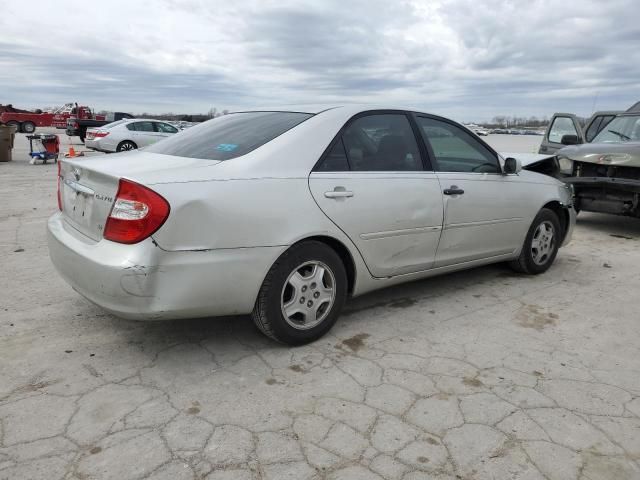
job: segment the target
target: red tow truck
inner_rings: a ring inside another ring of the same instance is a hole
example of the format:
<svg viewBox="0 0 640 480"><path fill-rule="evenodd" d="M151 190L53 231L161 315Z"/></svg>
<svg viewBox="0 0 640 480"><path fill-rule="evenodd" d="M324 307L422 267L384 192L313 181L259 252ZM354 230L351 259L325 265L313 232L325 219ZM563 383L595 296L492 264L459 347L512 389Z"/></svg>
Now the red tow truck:
<svg viewBox="0 0 640 480"><path fill-rule="evenodd" d="M68 103L52 112L44 112L40 111L32 112L27 112L23 110L14 109L11 105L4 106L0 105L0 123L16 126L19 132L28 133L33 133L37 127L54 127L60 129L67 129L67 119L71 118L101 120L105 120L105 115L95 115L89 106L80 106L76 103Z"/></svg>

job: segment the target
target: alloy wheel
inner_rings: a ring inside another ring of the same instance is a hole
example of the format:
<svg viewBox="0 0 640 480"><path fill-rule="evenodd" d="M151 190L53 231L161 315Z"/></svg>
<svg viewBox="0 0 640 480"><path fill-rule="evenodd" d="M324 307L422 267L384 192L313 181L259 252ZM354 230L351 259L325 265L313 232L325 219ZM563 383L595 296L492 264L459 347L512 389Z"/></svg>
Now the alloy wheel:
<svg viewBox="0 0 640 480"><path fill-rule="evenodd" d="M319 261L308 261L295 268L289 275L283 287L281 295L281 308L283 316L287 323L294 328L301 330L307 330L320 324L330 312L335 301L336 289L335 275L327 265Z"/></svg>
<svg viewBox="0 0 640 480"><path fill-rule="evenodd" d="M547 262L554 251L555 245L555 231L553 226L550 221L545 221L538 225L531 240L531 248L532 258L535 264L539 265L543 265Z"/></svg>

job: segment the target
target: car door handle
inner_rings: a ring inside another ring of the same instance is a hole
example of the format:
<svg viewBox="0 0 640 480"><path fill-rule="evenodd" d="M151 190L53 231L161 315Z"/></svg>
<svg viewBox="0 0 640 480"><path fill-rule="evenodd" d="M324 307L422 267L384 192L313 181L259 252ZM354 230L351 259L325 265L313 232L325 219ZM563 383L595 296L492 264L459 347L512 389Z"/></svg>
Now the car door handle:
<svg viewBox="0 0 640 480"><path fill-rule="evenodd" d="M453 184L450 188L446 189L443 190L443 194L446 195L460 195L464 194L464 190L454 185Z"/></svg>
<svg viewBox="0 0 640 480"><path fill-rule="evenodd" d="M323 194L327 198L340 198L353 197L354 195L353 191L349 191L342 189L338 189L338 187L332 191L328 191Z"/></svg>

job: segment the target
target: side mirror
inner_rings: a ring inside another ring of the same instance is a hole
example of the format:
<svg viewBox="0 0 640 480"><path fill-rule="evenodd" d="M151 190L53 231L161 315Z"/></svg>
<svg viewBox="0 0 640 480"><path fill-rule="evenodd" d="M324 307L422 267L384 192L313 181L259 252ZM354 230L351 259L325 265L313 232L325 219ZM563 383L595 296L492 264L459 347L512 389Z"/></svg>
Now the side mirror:
<svg viewBox="0 0 640 480"><path fill-rule="evenodd" d="M580 143L580 142L577 135L563 135L561 139L561 144L566 145L575 145Z"/></svg>
<svg viewBox="0 0 640 480"><path fill-rule="evenodd" d="M504 174L515 174L519 173L522 169L522 165L520 160L515 158L509 157L505 159L504 166Z"/></svg>

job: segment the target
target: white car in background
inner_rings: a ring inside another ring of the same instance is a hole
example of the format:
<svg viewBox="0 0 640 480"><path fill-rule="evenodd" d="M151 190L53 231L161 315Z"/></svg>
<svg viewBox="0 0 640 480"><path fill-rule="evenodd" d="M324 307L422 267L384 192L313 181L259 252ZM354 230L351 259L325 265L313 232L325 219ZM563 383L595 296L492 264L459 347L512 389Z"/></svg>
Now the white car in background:
<svg viewBox="0 0 640 480"><path fill-rule="evenodd" d="M109 153L127 151L145 147L155 143L180 131L179 129L167 122L149 119L123 119L98 128L88 129L86 134L85 143L86 147L94 150Z"/></svg>

